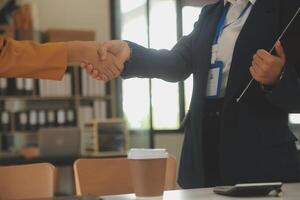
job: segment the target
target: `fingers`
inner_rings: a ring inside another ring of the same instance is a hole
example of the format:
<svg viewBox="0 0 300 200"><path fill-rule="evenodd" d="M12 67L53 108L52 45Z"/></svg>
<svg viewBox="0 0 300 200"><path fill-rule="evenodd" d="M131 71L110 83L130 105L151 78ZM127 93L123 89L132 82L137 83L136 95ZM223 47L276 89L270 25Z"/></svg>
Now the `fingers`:
<svg viewBox="0 0 300 200"><path fill-rule="evenodd" d="M267 63L271 65L273 61L273 57L275 56L273 56L268 52L264 50L260 49L262 50L258 50L256 54L258 58L259 58L265 63Z"/></svg>
<svg viewBox="0 0 300 200"><path fill-rule="evenodd" d="M123 45L122 50L119 56L121 62L123 62L123 63L129 60L131 56L131 50L127 42L123 41L121 41L122 47Z"/></svg>
<svg viewBox="0 0 300 200"><path fill-rule="evenodd" d="M254 79L259 82L261 82L261 80L258 75L256 71L255 71L253 67L250 67L250 73L253 78Z"/></svg>
<svg viewBox="0 0 300 200"><path fill-rule="evenodd" d="M108 78L106 77L100 74L102 73L98 71L100 70L94 68L93 65L89 64L82 63L81 66L90 76L94 78L99 77L101 78L99 79L101 79Z"/></svg>
<svg viewBox="0 0 300 200"><path fill-rule="evenodd" d="M266 79L261 73L257 71L257 68L256 68L252 66L251 68L250 66L250 73L255 80L261 83L263 83L267 80Z"/></svg>
<svg viewBox="0 0 300 200"><path fill-rule="evenodd" d="M99 57L100 57L101 60L105 60L107 57L107 53L108 45L107 41L105 44L104 42L101 46L100 44L100 47L97 52Z"/></svg>
<svg viewBox="0 0 300 200"><path fill-rule="evenodd" d="M106 60L101 62L101 72L107 76L108 80L111 80L115 78L120 75L120 74L123 70L123 66L115 56L110 53L107 54L107 58ZM98 79L99 77L99 76L95 78Z"/></svg>
<svg viewBox="0 0 300 200"><path fill-rule="evenodd" d="M269 85L273 85L277 82L279 78L285 62L285 55L282 47L280 43L277 43L276 46L275 45L278 56L274 56L272 55L268 52L264 50L258 50L254 56L253 55L252 65L250 69L250 72L253 78L257 81L263 84Z"/></svg>
<svg viewBox="0 0 300 200"><path fill-rule="evenodd" d="M109 67L104 67L106 66L96 68L91 65L92 64L87 64L85 68L85 70L91 77L95 79L100 80L108 81L113 79L114 78L114 74L110 71L109 72Z"/></svg>
<svg viewBox="0 0 300 200"><path fill-rule="evenodd" d="M118 47L117 42L113 40L112 41L108 41L103 43L98 50L98 52L97 52L99 57L100 57L102 61L107 59L108 52L113 54L117 55L119 50Z"/></svg>
<svg viewBox="0 0 300 200"><path fill-rule="evenodd" d="M261 69L261 67L254 62L253 61L251 68L253 68L253 71L257 74L258 74L263 77L264 71L265 70Z"/></svg>
<svg viewBox="0 0 300 200"><path fill-rule="evenodd" d="M285 53L280 41L277 41L275 46L276 52L279 58L284 59L285 61L286 55L285 57Z"/></svg>
<svg viewBox="0 0 300 200"><path fill-rule="evenodd" d="M98 70L93 70L91 74L91 75L94 79L98 77L99 75L99 74Z"/></svg>
<svg viewBox="0 0 300 200"><path fill-rule="evenodd" d="M111 64L110 70L115 74L120 74L123 70L123 65L114 55L110 54L109 55L109 59L110 57L109 61Z"/></svg>
<svg viewBox="0 0 300 200"><path fill-rule="evenodd" d="M87 65L85 62L81 62L83 63L80 63L80 67L83 69L86 69Z"/></svg>
<svg viewBox="0 0 300 200"><path fill-rule="evenodd" d="M110 70L110 66L104 66L102 69L102 75L106 76L106 80L112 80L114 77L114 73Z"/></svg>

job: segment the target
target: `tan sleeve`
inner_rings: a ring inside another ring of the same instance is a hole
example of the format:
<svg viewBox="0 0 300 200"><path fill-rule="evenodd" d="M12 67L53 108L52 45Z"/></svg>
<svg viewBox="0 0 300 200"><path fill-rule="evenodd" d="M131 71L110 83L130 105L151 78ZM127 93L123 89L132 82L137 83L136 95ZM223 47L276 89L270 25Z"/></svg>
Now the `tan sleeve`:
<svg viewBox="0 0 300 200"><path fill-rule="evenodd" d="M67 64L67 49L65 43L54 43L38 44L31 41L16 41L12 39L6 39L0 36L0 77L20 77L42 79L61 80L66 70Z"/></svg>

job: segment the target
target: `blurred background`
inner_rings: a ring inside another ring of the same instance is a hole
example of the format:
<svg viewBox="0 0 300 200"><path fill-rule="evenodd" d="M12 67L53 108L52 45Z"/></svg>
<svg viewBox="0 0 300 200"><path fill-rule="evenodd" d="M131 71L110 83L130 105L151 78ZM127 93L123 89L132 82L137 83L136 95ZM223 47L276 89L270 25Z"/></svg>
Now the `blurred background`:
<svg viewBox="0 0 300 200"><path fill-rule="evenodd" d="M14 79L0 78L0 165L19 164L45 161L50 162L59 167L60 176L59 192L63 194L74 194L72 165L75 159L82 157L114 157L125 156L128 149L132 147L155 148L165 148L179 160L183 137L183 132L180 128L180 123L188 110L193 87L192 76L180 83L169 83L156 79L141 79L135 78L127 80L117 79L107 83L92 80L76 66L70 66L62 82L18 78ZM190 33L204 5L215 2L215 0L42 0L0 0L0 34L19 40L33 40L37 42L49 42L79 40L95 40L101 42L111 39L117 39L130 40L146 47L158 49L171 49L182 36ZM300 137L300 115L296 113L290 113L290 126L296 135ZM57 129L56 134L51 133L50 129Z"/></svg>

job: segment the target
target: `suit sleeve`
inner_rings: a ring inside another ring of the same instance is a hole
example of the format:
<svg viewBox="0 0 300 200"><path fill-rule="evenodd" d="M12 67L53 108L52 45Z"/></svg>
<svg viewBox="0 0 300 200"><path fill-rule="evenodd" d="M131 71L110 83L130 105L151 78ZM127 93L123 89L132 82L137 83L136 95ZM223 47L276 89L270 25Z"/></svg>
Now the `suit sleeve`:
<svg viewBox="0 0 300 200"><path fill-rule="evenodd" d="M54 43L38 44L31 41L16 41L12 39L6 39L0 36L0 77L20 77L42 79L61 80L65 72L67 64L67 51L66 47L64 43Z"/></svg>
<svg viewBox="0 0 300 200"><path fill-rule="evenodd" d="M282 41L285 51L287 59L281 79L274 89L266 94L267 99L272 103L277 106L289 112L300 112L300 58L299 54L300 36L300 14L294 22L294 23L286 34L286 36ZM300 7L300 4L298 0L290 0L288 1L284 0L283 7L284 11L283 13L284 19L282 23L286 25L295 13L296 9Z"/></svg>
<svg viewBox="0 0 300 200"><path fill-rule="evenodd" d="M193 32L189 35L184 37L170 50L164 50L166 49L158 50L145 48L139 45L132 42L128 42L131 49L131 58L125 66L122 76L124 78L130 78L134 77L145 78L157 78L165 80L171 82L175 82L180 81L185 79L193 72L192 65L192 44L197 33L201 26L201 21L203 15L203 11L198 20L195 24Z"/></svg>

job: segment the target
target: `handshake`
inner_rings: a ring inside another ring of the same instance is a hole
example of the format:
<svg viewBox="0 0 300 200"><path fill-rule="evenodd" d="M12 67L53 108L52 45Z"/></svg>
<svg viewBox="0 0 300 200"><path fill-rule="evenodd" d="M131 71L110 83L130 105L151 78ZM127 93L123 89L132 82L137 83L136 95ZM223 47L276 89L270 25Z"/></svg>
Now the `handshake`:
<svg viewBox="0 0 300 200"><path fill-rule="evenodd" d="M124 64L130 57L130 49L127 42L116 40L111 40L113 41L108 41L102 44L95 42L67 42L68 56L68 63L78 62L84 70L86 70L88 74L90 74L94 79L106 81L112 80L120 75L124 68Z"/></svg>

